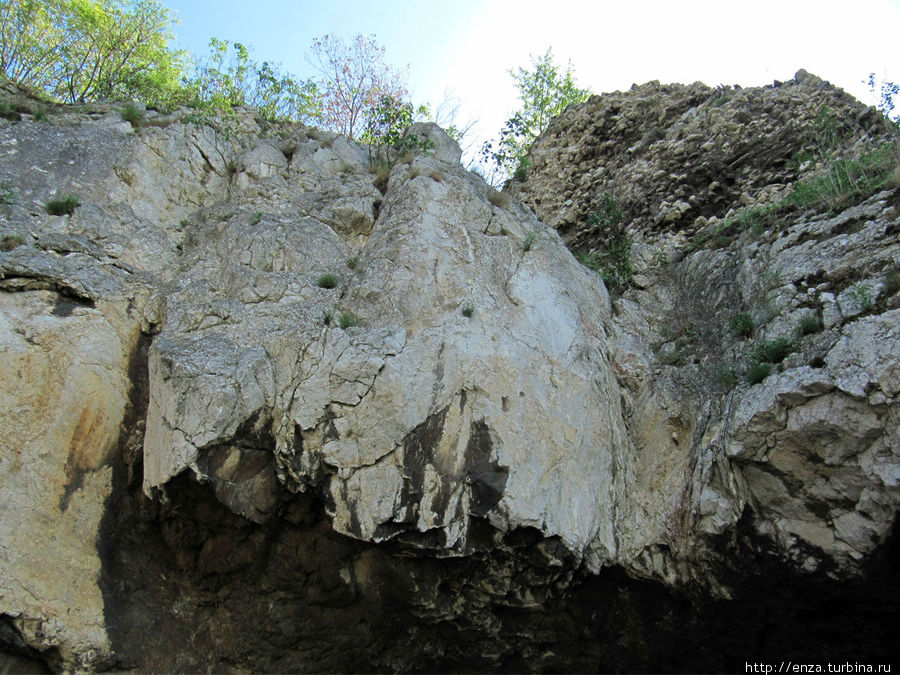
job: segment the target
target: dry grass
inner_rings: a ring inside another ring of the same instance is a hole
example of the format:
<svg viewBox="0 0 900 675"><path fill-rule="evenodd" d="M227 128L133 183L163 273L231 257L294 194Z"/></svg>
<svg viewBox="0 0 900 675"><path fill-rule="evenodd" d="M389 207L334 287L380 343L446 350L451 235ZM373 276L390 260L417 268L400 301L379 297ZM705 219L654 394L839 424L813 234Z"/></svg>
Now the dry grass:
<svg viewBox="0 0 900 675"><path fill-rule="evenodd" d="M392 166L386 163L375 163L370 165L369 172L374 176L373 185L383 194L386 192Z"/></svg>
<svg viewBox="0 0 900 675"><path fill-rule="evenodd" d="M0 239L0 251L8 252L19 246L24 245L25 239L21 234L14 234L12 235L7 235Z"/></svg>
<svg viewBox="0 0 900 675"><path fill-rule="evenodd" d="M510 201L508 194L492 189L491 190L488 196L490 203L501 208L507 208Z"/></svg>

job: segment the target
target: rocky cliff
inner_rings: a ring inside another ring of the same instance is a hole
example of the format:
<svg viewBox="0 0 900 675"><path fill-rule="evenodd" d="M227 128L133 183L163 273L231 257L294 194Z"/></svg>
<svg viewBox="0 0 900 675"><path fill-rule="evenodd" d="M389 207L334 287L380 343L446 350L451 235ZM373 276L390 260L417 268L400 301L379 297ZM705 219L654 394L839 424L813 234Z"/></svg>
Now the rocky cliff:
<svg viewBox="0 0 900 675"><path fill-rule="evenodd" d="M812 206L791 197L835 163L886 150L895 132L877 113L802 72L792 83L752 90L649 84L572 107L533 146L528 173L500 194L460 166L458 146L433 124L411 129L435 147L386 166L353 141L314 129L266 124L247 112L210 124L183 110L125 122L117 106L53 107L35 116L37 103L10 87L4 93L15 111L0 123L0 362L0 501L0 641L10 658L38 659L57 669L330 671L727 670L752 659L799 657L888 659L897 604L894 526L900 489L900 311L898 188L888 183Z"/></svg>

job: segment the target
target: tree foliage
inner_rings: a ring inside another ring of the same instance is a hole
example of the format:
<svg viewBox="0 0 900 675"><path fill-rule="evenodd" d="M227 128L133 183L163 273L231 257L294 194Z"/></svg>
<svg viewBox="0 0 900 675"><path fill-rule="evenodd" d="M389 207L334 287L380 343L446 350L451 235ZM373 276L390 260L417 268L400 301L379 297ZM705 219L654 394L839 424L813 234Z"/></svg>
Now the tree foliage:
<svg viewBox="0 0 900 675"><path fill-rule="evenodd" d="M532 58L532 69L528 70L520 67L517 72L509 71L518 89L522 106L504 125L497 141L488 141L482 147L482 159L503 178L510 176L524 159L532 143L547 127L551 119L563 111L568 105L586 100L591 91L577 87L571 65L563 73L553 60L552 51L549 47L542 57Z"/></svg>
<svg viewBox="0 0 900 675"><path fill-rule="evenodd" d="M348 44L332 34L313 40L311 61L318 71L317 79L301 80L268 61L254 61L250 49L242 43L212 38L208 56L199 62L171 46L173 13L158 0L0 0L0 65L3 75L16 83L36 89L57 100L70 103L95 101L138 100L151 106L169 108L184 104L199 109L199 120L209 119L213 115L230 115L236 106L253 106L263 118L273 121L293 121L314 124L402 154L402 148L413 142L403 134L413 120L431 117L426 107L415 108L408 100L404 72L386 63L384 50L372 36L358 35Z"/></svg>
<svg viewBox="0 0 900 675"><path fill-rule="evenodd" d="M71 0L68 27L70 38L63 49L63 60L56 94L70 102L135 98L154 101L164 98L176 88L182 66L181 55L169 48L171 12L155 0L137 0L129 4L107 0Z"/></svg>
<svg viewBox="0 0 900 675"><path fill-rule="evenodd" d="M375 159L392 162L408 152L426 151L434 147L433 142L408 132L408 128L413 122L415 116L425 116L429 113L427 106L414 107L412 103L397 98L388 94L383 94L368 116L365 130L360 139L370 146L370 152Z"/></svg>
<svg viewBox="0 0 900 675"><path fill-rule="evenodd" d="M63 29L64 3L50 0L0 0L0 68L6 77L21 84L43 90L50 88L66 36Z"/></svg>
<svg viewBox="0 0 900 675"><path fill-rule="evenodd" d="M263 118L273 121L293 121L311 123L319 119L320 111L317 87L312 81L299 81L269 62L258 63L251 58L250 51L244 44L212 38L210 44L210 54L207 60L195 67L193 74L184 81L192 99L202 107L217 113L230 113L234 106L254 106Z"/></svg>
<svg viewBox="0 0 900 675"><path fill-rule="evenodd" d="M379 103L386 96L398 101L406 100L408 94L405 84L405 74L390 66L385 60L385 49L378 45L373 35L365 36L358 33L348 45L336 35L326 35L312 42L312 63L320 75L319 86L322 109L322 123L326 128L352 138L356 137L365 130Z"/></svg>
<svg viewBox="0 0 900 675"><path fill-rule="evenodd" d="M8 79L42 91L54 98L68 103L135 99L163 108L185 103L215 114L229 114L235 105L254 106L265 119L311 122L319 118L318 92L314 83L296 79L269 62L255 62L244 44L212 38L209 57L192 66L186 53L171 48L173 14L157 0L0 0L0 65Z"/></svg>
<svg viewBox="0 0 900 675"><path fill-rule="evenodd" d="M874 73L870 73L867 82L870 92L878 98L877 108L883 113L886 118L895 122L900 122L900 110L895 114L896 99L900 91L900 85L894 82L884 79L877 81Z"/></svg>
<svg viewBox="0 0 900 675"><path fill-rule="evenodd" d="M0 0L0 63L6 76L21 84L39 89L65 102L104 101L133 98L155 103L164 101L177 94L184 63L184 54L170 48L172 12L156 0Z"/></svg>

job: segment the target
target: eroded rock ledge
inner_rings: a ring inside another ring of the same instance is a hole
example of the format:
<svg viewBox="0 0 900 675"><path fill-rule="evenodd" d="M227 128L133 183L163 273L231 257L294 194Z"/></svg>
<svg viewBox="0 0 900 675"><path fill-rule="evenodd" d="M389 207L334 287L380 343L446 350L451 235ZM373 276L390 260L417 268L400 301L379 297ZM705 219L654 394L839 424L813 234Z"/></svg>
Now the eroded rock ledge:
<svg viewBox="0 0 900 675"><path fill-rule="evenodd" d="M636 284L612 299L599 276L576 262L558 234L514 198L504 207L480 178L459 166L459 149L437 126L419 125L411 131L433 139L436 150L395 164L385 185L374 180L366 150L343 138L308 128L268 126L247 113L229 135L153 112L135 129L107 105L87 114L59 106L41 123L28 117L0 123L1 181L11 196L0 205L0 390L2 394L0 640L8 651L64 669L331 671L720 670L765 655L845 656L853 641L822 638L822 632L866 622L868 655L884 654L896 600L896 546L891 538L898 503L900 354L896 188L836 214L803 213L758 238L742 237L719 249L690 246L683 221L630 213ZM534 148L541 158L525 185L512 187L569 240L577 219L547 215L552 198L580 213L594 208L582 181L540 182L564 157L553 148L594 147L583 136L609 125L605 107L637 101L678 108L677 90L653 85L569 110ZM760 384L724 381L722 367L740 363L750 344L727 331L730 316L752 312L756 340L792 335L794 351ZM785 114L785 87L745 91L718 104L695 85L683 94L701 108L744 101L773 129ZM796 180L801 173L747 174L733 161L716 174L736 176L703 213L719 213L749 189ZM846 102L862 129L875 129L874 117L807 75L788 98L809 108L825 96ZM47 216L45 202L68 192L80 201L71 215ZM610 144L601 149L626 169L635 149ZM805 315L821 318L821 330L800 336L792 333ZM718 134L747 132L729 113ZM670 174L657 188L678 195L680 177ZM703 116L678 111L680 128ZM658 137L646 145L664 158ZM835 597L849 609L836 616Z"/></svg>

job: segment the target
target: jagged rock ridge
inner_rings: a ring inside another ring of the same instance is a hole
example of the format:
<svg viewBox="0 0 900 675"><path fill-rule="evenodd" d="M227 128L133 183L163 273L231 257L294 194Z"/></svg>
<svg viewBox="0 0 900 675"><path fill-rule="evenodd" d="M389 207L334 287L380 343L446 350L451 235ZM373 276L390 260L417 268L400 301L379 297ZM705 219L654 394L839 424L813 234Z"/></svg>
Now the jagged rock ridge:
<svg viewBox="0 0 900 675"><path fill-rule="evenodd" d="M459 167L459 148L435 126L413 128L435 142L435 151L394 164L387 185L375 186L366 149L320 130L270 126L244 114L228 134L155 113L135 129L109 105L87 114L60 106L44 124L24 114L0 127L7 162L0 175L11 196L0 205L4 381L3 552L0 638L8 647L67 668L389 670L659 669L673 657L696 669L721 670L731 657L729 637L690 658L716 613L735 613L734 631L753 630L756 614L740 605L761 569L785 579L787 598L844 579L859 597L877 597L883 587L863 585L892 560L887 545L897 504L897 292L889 277L898 260L897 217L888 191L831 218L809 213L758 240L738 239L727 249L690 251L680 222L627 210L638 284L612 300L597 275L575 262L558 235L515 200L504 208L481 179ZM547 217L541 170L560 201L582 214L608 185L597 176L585 185L552 168L569 160L554 147L574 147L606 97L568 111L535 146L535 170L520 192L549 223L580 242L570 220ZM758 339L786 334L805 315L821 316L825 330L802 338L778 372L756 385L724 386L714 378L717 365L741 362L745 345L722 329L728 315L752 310ZM746 94L773 129L784 105L781 87ZM738 171L729 184L747 189L792 179L788 174ZM80 205L68 216L47 215L46 201L67 192L76 194ZM808 75L793 98L841 97ZM629 147L606 145L612 164L634 172ZM677 108L676 88L653 87L652 105ZM709 213L726 214L734 191L710 198ZM687 606L665 587L697 594ZM681 176L658 188L676 196ZM760 142L756 158L781 153ZM876 118L856 107L862 129ZM616 626L627 618L630 634L620 640ZM49 575L46 560L66 561ZM710 97L694 85L686 97Z"/></svg>

